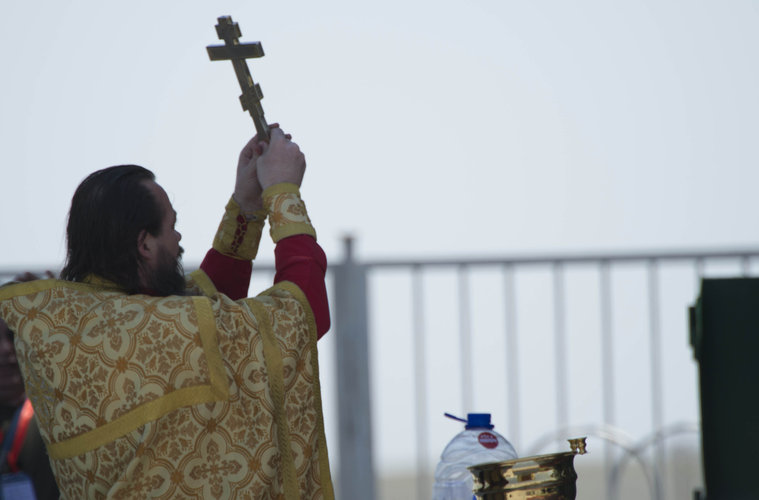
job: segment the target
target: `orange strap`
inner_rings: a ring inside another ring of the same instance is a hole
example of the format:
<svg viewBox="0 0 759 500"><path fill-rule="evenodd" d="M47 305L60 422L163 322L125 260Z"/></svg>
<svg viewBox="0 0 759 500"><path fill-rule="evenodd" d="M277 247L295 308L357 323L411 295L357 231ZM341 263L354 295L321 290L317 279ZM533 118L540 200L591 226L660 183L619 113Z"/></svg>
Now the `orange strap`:
<svg viewBox="0 0 759 500"><path fill-rule="evenodd" d="M18 420L16 430L13 437L13 442L7 457L7 461L11 472L19 472L18 462L19 456L24 443L29 423L34 415L34 411L31 403L29 399L26 399L21 410Z"/></svg>

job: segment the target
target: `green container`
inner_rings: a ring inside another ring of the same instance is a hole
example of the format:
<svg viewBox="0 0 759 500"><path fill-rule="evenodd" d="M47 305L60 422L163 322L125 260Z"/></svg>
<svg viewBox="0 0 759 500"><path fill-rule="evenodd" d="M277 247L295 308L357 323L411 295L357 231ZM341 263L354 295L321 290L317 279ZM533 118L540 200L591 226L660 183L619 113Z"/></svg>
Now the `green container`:
<svg viewBox="0 0 759 500"><path fill-rule="evenodd" d="M690 339L699 368L703 464L707 500L728 499L732 500L759 499L759 477L756 458L759 447L759 279L750 278L702 280L700 297L691 309Z"/></svg>

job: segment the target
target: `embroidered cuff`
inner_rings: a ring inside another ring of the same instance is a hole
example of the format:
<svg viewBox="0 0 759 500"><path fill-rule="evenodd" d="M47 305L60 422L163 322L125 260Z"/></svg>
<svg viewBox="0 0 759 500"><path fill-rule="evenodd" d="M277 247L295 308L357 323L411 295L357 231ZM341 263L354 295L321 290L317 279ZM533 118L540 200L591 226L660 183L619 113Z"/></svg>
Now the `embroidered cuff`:
<svg viewBox="0 0 759 500"><path fill-rule="evenodd" d="M316 239L316 233L309 219L304 202L300 197L298 186L290 183L281 183L268 187L262 194L264 205L269 213L270 235L275 243L284 238L295 235L302 234L310 235Z"/></svg>
<svg viewBox="0 0 759 500"><path fill-rule="evenodd" d="M252 260L256 256L266 216L266 210L262 209L250 214L241 214L239 204L231 197L225 208L225 212L213 242L213 248L223 254L241 260Z"/></svg>

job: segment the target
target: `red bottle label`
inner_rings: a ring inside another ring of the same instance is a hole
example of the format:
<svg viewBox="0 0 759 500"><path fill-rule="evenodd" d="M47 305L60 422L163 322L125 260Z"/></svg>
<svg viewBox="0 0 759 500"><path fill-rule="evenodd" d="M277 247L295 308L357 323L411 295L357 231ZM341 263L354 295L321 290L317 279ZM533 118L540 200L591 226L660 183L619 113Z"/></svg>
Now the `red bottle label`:
<svg viewBox="0 0 759 500"><path fill-rule="evenodd" d="M489 432L483 432L478 435L478 440L481 445L489 449L496 448L498 444L498 440L496 436Z"/></svg>

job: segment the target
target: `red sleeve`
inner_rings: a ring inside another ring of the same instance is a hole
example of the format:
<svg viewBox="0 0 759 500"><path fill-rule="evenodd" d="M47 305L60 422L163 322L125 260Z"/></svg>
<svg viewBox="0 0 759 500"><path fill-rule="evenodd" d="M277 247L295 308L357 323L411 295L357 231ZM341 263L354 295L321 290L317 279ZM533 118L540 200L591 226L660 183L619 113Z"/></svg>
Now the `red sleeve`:
<svg viewBox="0 0 759 500"><path fill-rule="evenodd" d="M327 266L326 255L313 237L301 234L281 239L275 247L275 261L276 271L274 282L289 281L297 285L304 293L311 307L315 318L317 331L317 338L321 338L330 328L330 319L327 294L324 280Z"/></svg>
<svg viewBox="0 0 759 500"><path fill-rule="evenodd" d="M207 253L200 267L209 277L216 287L218 291L228 296L233 300L238 300L247 297L250 283L252 268L252 261L236 259L232 257L224 255L212 248Z"/></svg>

